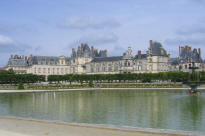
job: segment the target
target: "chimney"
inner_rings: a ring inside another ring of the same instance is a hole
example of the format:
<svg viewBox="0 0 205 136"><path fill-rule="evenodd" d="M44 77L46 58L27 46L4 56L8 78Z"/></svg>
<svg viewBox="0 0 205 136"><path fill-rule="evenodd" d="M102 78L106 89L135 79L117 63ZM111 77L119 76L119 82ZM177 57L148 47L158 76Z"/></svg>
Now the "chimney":
<svg viewBox="0 0 205 136"><path fill-rule="evenodd" d="M84 45L85 44L81 43L81 53L84 53Z"/></svg>
<svg viewBox="0 0 205 136"><path fill-rule="evenodd" d="M81 53L81 48L82 47L78 46L78 53L77 51L78 55L79 57Z"/></svg>
<svg viewBox="0 0 205 136"><path fill-rule="evenodd" d="M185 46L186 54L187 54L189 50L189 46L187 45Z"/></svg>
<svg viewBox="0 0 205 136"><path fill-rule="evenodd" d="M181 46L179 46L179 56L181 56Z"/></svg>
<svg viewBox="0 0 205 136"><path fill-rule="evenodd" d="M18 59L18 55L17 54L13 57L16 59Z"/></svg>
<svg viewBox="0 0 205 136"><path fill-rule="evenodd" d="M193 53L197 53L197 49L195 47L193 50Z"/></svg>
<svg viewBox="0 0 205 136"><path fill-rule="evenodd" d="M94 55L94 48L95 47L91 46L91 53L93 57Z"/></svg>
<svg viewBox="0 0 205 136"><path fill-rule="evenodd" d="M25 56L25 60L27 60L27 56Z"/></svg>
<svg viewBox="0 0 205 136"><path fill-rule="evenodd" d="M139 59L143 58L141 56L141 50L139 50L138 53L138 59Z"/></svg>
<svg viewBox="0 0 205 136"><path fill-rule="evenodd" d="M32 53L29 58L29 59L31 62L33 58Z"/></svg>
<svg viewBox="0 0 205 136"><path fill-rule="evenodd" d="M201 48L199 48L198 51L199 55L199 59L201 59Z"/></svg>
<svg viewBox="0 0 205 136"><path fill-rule="evenodd" d="M13 59L13 55L11 55L11 59Z"/></svg>
<svg viewBox="0 0 205 136"><path fill-rule="evenodd" d="M168 55L168 59L170 59L171 55L169 53Z"/></svg>
<svg viewBox="0 0 205 136"><path fill-rule="evenodd" d="M154 41L150 40L150 47L152 47L153 42Z"/></svg>
<svg viewBox="0 0 205 136"><path fill-rule="evenodd" d="M107 57L108 53L107 48L105 51L105 57Z"/></svg>

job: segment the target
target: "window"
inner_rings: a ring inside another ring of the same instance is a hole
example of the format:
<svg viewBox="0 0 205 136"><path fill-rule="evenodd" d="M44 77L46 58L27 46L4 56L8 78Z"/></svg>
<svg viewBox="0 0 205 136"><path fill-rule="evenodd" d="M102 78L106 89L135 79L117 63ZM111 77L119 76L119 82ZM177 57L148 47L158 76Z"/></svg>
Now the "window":
<svg viewBox="0 0 205 136"><path fill-rule="evenodd" d="M64 73L64 69L62 67L61 69L61 73L63 74Z"/></svg>
<svg viewBox="0 0 205 136"><path fill-rule="evenodd" d="M38 68L38 73L41 73L41 68Z"/></svg>
<svg viewBox="0 0 205 136"><path fill-rule="evenodd" d="M114 71L118 71L118 64L116 62L114 65Z"/></svg>
<svg viewBox="0 0 205 136"><path fill-rule="evenodd" d="M55 74L55 68L53 68L53 74Z"/></svg>
<svg viewBox="0 0 205 136"><path fill-rule="evenodd" d="M65 68L65 73L68 73L68 68Z"/></svg>
<svg viewBox="0 0 205 136"><path fill-rule="evenodd" d="M112 64L108 64L108 71L111 72L112 72Z"/></svg>
<svg viewBox="0 0 205 136"><path fill-rule="evenodd" d="M125 66L127 66L127 62L125 60L124 65Z"/></svg>
<svg viewBox="0 0 205 136"><path fill-rule="evenodd" d="M106 67L104 63L103 65L102 70L104 73L106 71Z"/></svg>
<svg viewBox="0 0 205 136"><path fill-rule="evenodd" d="M130 66L130 62L127 62L127 66L129 67Z"/></svg>
<svg viewBox="0 0 205 136"><path fill-rule="evenodd" d="M59 68L57 68L57 74L59 74Z"/></svg>
<svg viewBox="0 0 205 136"><path fill-rule="evenodd" d="M98 63L96 66L96 72L100 72L100 68Z"/></svg>
<svg viewBox="0 0 205 136"><path fill-rule="evenodd" d="M94 72L94 67L95 66L91 65L91 72Z"/></svg>
<svg viewBox="0 0 205 136"><path fill-rule="evenodd" d="M48 72L50 75L50 68L48 68Z"/></svg>
<svg viewBox="0 0 205 136"><path fill-rule="evenodd" d="M150 71L152 71L152 65L150 65L149 68Z"/></svg>
<svg viewBox="0 0 205 136"><path fill-rule="evenodd" d="M75 73L75 67L73 67L73 73Z"/></svg>
<svg viewBox="0 0 205 136"><path fill-rule="evenodd" d="M36 75L37 71L36 73L36 68L34 68L34 72Z"/></svg>
<svg viewBox="0 0 205 136"><path fill-rule="evenodd" d="M138 67L138 71L141 71L142 70L142 66L140 64Z"/></svg>
<svg viewBox="0 0 205 136"><path fill-rule="evenodd" d="M45 75L46 71L46 68L43 68L43 72Z"/></svg>

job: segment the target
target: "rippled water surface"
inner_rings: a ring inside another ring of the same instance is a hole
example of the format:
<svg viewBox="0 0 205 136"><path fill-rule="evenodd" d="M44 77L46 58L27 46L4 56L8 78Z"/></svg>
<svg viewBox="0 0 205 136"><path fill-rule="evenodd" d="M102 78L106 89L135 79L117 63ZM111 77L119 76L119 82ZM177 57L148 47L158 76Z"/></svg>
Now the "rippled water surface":
<svg viewBox="0 0 205 136"><path fill-rule="evenodd" d="M64 92L51 92L29 93L16 93L0 94L0 115L35 118L35 119L58 120L68 122L90 123L95 124L110 124L122 126L128 126L152 128L169 129L196 131L205 131L205 92L202 92L201 96L188 96L185 91L169 90L170 91L162 90L113 90L106 90L102 91L86 91Z"/></svg>

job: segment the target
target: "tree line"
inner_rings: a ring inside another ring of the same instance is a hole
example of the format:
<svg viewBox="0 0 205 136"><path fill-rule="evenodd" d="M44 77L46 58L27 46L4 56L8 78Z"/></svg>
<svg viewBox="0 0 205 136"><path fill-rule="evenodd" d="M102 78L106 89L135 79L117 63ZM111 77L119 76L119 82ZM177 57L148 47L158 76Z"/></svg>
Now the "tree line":
<svg viewBox="0 0 205 136"><path fill-rule="evenodd" d="M76 74L58 75L49 75L48 77L48 81L51 82L71 82L69 83L76 82L81 82L79 83L94 81L101 83L99 82L115 82L113 81L122 82L130 81L137 82L141 82L146 83L144 82L161 81L166 81L177 82L181 82L188 81L189 79L189 73L185 72L162 72L160 73L132 73L114 74Z"/></svg>
<svg viewBox="0 0 205 136"><path fill-rule="evenodd" d="M13 84L28 83L34 83L41 82L45 81L45 76L41 75L25 74L16 74L11 70L7 71L0 71L0 84Z"/></svg>
<svg viewBox="0 0 205 136"><path fill-rule="evenodd" d="M72 84L72 82L77 82L82 84L82 83L86 82L88 83L92 81L95 81L99 83L104 82L125 82L129 81L136 82L148 83L154 81L162 81L181 82L185 82L189 80L191 75L187 72L161 72L159 73L133 73L113 74L76 74L56 75L50 75L47 77L47 81L51 83L67 82L71 82L69 83ZM11 70L9 71L0 71L0 84L9 84L28 83L33 83L42 82L46 81L46 77L43 75L23 74L16 74ZM205 81L205 71L201 71L203 72L200 72L200 79L201 81Z"/></svg>

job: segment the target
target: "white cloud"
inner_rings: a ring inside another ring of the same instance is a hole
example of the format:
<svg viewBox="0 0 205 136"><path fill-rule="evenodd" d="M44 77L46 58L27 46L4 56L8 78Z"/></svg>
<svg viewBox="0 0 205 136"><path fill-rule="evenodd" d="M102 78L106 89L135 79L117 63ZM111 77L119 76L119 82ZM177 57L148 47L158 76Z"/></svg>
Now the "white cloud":
<svg viewBox="0 0 205 136"><path fill-rule="evenodd" d="M92 33L94 34L88 34L90 35L83 36L77 40L76 40L69 44L69 48L75 48L81 43L86 43L90 45L102 47L106 47L106 45L113 44L117 43L118 39L118 36L113 33L101 34L96 34Z"/></svg>
<svg viewBox="0 0 205 136"><path fill-rule="evenodd" d="M119 27L120 25L120 23L113 19L101 19L94 17L96 18L92 17L71 17L67 19L64 22L59 25L60 26L64 28L77 29L95 29L112 28Z"/></svg>
<svg viewBox="0 0 205 136"><path fill-rule="evenodd" d="M88 42L95 45L100 45L114 43L118 41L118 39L117 35L116 35L113 33L109 33L107 34L93 34L82 37L81 37L80 41L83 42Z"/></svg>
<svg viewBox="0 0 205 136"><path fill-rule="evenodd" d="M30 48L31 47L25 44L20 43L16 41L9 37L2 35L0 35L0 53L13 53L24 52L25 50Z"/></svg>
<svg viewBox="0 0 205 136"><path fill-rule="evenodd" d="M13 40L6 36L2 35L0 35L0 45L9 44L13 44L14 43Z"/></svg>

